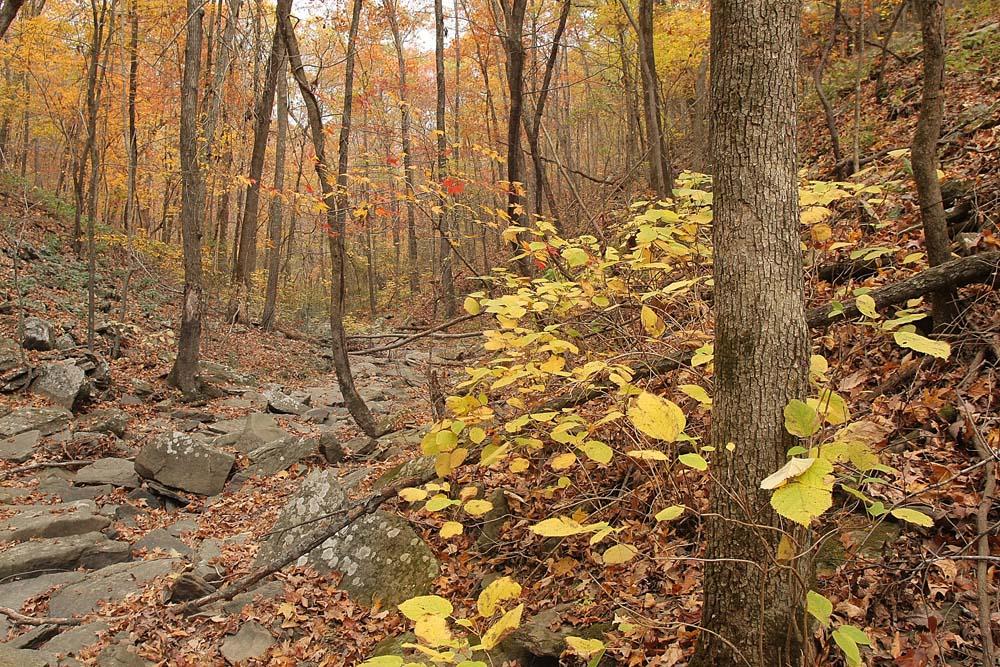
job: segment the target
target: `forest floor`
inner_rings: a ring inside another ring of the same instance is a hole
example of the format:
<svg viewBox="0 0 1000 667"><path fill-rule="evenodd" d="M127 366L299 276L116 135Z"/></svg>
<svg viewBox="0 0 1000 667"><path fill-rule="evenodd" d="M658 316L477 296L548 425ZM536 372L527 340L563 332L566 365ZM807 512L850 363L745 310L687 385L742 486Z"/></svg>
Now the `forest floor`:
<svg viewBox="0 0 1000 667"><path fill-rule="evenodd" d="M319 574L311 567L287 567L235 603L181 616L169 602L182 572L194 573L211 586L248 573L290 497L317 471L333 475L350 498L365 498L374 487L427 464L420 451L421 428L431 422L433 397L481 353L475 340L427 339L394 351L354 357L359 386L377 413L397 430L371 450L342 408L322 345L223 322L221 302L211 303L202 350L223 395L195 404L183 404L165 382L173 352L179 285L176 276L146 258L110 246L100 253L96 320L100 326L96 359L85 354L87 266L64 244L69 229L56 201L6 187L0 198L5 243L0 271L7 301L0 305L0 339L19 341L22 316L46 319L64 341L55 350L26 352L32 369L66 361L86 370L95 394L70 417L29 411L51 406L51 400L16 389L24 366L19 346L0 342L1 382L12 386L0 399L0 429L16 414L36 419L38 438L0 464L0 606L37 619L0 619L0 664L197 665L237 663L284 665L355 665L378 650L400 653L407 622L389 605L364 606L345 592L339 574ZM894 347L875 328L835 325L817 339L836 371L835 386L856 412L884 429L881 459L899 473L886 502L914 494L936 525L929 529L886 519L875 526L844 497L821 525L817 588L834 600L836 615L866 629L873 641L866 658L877 665L978 665L981 638L975 610L978 592L975 518L984 481L975 440L1000 449L997 372L1000 349L1000 298L986 286L963 290L966 328L949 337L954 351L950 361L925 360ZM482 585L505 573L523 584L527 626L507 655L531 655L535 665L557 664L566 634L598 632L609 646L605 664L683 666L694 646L700 609L702 523L696 514L652 531L642 519L667 498L704 511L709 487L684 469L648 475L614 467L600 479L574 478L585 494L561 499L562 507L599 506L616 517L647 558L610 568L593 561L586 548L539 539L526 528L553 510L539 477L491 473L486 480L461 469L455 482L493 500L498 512L470 521L460 538L442 539L440 521L402 503L388 511L403 516L438 564L431 588L463 610L473 608ZM952 47L943 156L958 254L1000 249L996 225L1000 208L1000 53L1000 24L974 17L963 23ZM915 196L904 196L895 208L836 207L826 234L811 247L810 305L824 304L856 287L875 287L910 277L917 268L904 260L922 247ZM108 458L128 461L174 430L234 456L235 466L221 494L175 493L116 470L81 472L87 462ZM918 102L919 70L914 44L897 44L906 62L891 61L887 72L888 102L875 102L873 81L864 82L864 118L876 119L863 135L864 155L876 155L860 178L874 184L907 179L906 160L887 151L908 146ZM302 446L300 459L263 470L241 443L249 415L269 414L276 428ZM810 178L826 177L831 167L822 125L810 123L803 143ZM830 84L843 118L850 114L850 62L830 69ZM32 570L18 570L19 542L35 552ZM836 647L823 643L817 664L840 664ZM850 254L861 250L873 265L854 275ZM83 614L80 627L46 623L63 614ZM839 261L846 268L823 281L817 268ZM392 598L392 581L375 596ZM97 377L102 360L108 362L108 378Z"/></svg>

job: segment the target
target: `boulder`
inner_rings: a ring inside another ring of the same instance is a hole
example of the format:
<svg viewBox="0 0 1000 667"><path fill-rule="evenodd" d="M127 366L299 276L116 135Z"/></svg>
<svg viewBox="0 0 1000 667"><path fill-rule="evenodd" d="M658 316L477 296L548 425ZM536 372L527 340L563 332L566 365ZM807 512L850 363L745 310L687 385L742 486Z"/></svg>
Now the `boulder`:
<svg viewBox="0 0 1000 667"><path fill-rule="evenodd" d="M252 465L247 469L247 474L251 475L268 476L288 468L315 453L317 448L317 440L310 438L304 438L293 436L288 436L263 445L251 451L248 455Z"/></svg>
<svg viewBox="0 0 1000 667"><path fill-rule="evenodd" d="M308 406L294 398L277 389L270 389L262 393L267 402L267 408L269 412L280 414L288 414L301 415L308 411Z"/></svg>
<svg viewBox="0 0 1000 667"><path fill-rule="evenodd" d="M81 484L105 484L132 489L139 487L139 478L136 473L134 463L128 460L119 458L104 458L82 468L77 472L75 482Z"/></svg>
<svg viewBox="0 0 1000 667"><path fill-rule="evenodd" d="M142 477L154 480L166 486L201 495L215 495L221 492L235 462L234 456L197 442L188 435L176 431L160 436L143 447L135 461L135 471Z"/></svg>
<svg viewBox="0 0 1000 667"><path fill-rule="evenodd" d="M30 388L32 392L46 397L55 404L68 410L72 410L91 395L91 386L83 369L70 361L47 363L41 366L38 377L33 381Z"/></svg>
<svg viewBox="0 0 1000 667"><path fill-rule="evenodd" d="M4 373L21 366L21 353L18 345L14 340L0 336L0 373Z"/></svg>
<svg viewBox="0 0 1000 667"><path fill-rule="evenodd" d="M249 660L262 658L274 643L274 638L265 627L254 621L251 621L243 624L237 633L226 638L221 647L221 652L224 658L231 664L238 664Z"/></svg>
<svg viewBox="0 0 1000 667"><path fill-rule="evenodd" d="M329 386L327 387L315 387L304 390L310 398L310 402L313 406L322 407L338 407L344 405L344 398L338 386Z"/></svg>
<svg viewBox="0 0 1000 667"><path fill-rule="evenodd" d="M294 547L312 539L322 531L327 522L319 520L338 511L346 501L346 495L332 470L316 470L305 478L298 489L289 499L280 512L270 534L260 546L256 557L255 566L274 562Z"/></svg>
<svg viewBox="0 0 1000 667"><path fill-rule="evenodd" d="M27 350L48 351L55 348L55 335L53 327L47 320L35 317L29 317L24 320L24 333L22 345Z"/></svg>
<svg viewBox="0 0 1000 667"><path fill-rule="evenodd" d="M435 470L435 456L422 456L417 458L409 460L388 470L379 477L374 484L374 488L377 490L401 480L411 477L417 476L421 477Z"/></svg>
<svg viewBox="0 0 1000 667"><path fill-rule="evenodd" d="M0 438L4 438L30 431L38 431L41 436L51 435L67 426L73 418L73 414L68 410L60 408L40 408L22 407L0 418Z"/></svg>
<svg viewBox="0 0 1000 667"><path fill-rule="evenodd" d="M62 572L58 573L45 574L29 579L0 584L0 606L10 608L20 612L25 602L58 586L62 586L82 580L85 575L79 572ZM5 636L11 627L6 617L0 614L0 636Z"/></svg>
<svg viewBox="0 0 1000 667"><path fill-rule="evenodd" d="M128 414L118 408L110 408L97 410L78 418L76 427L78 431L85 431L106 434L113 434L119 437L124 437L129 418Z"/></svg>
<svg viewBox="0 0 1000 667"><path fill-rule="evenodd" d="M214 592L217 590L215 586L209 583L201 576L192 572L186 572L181 574L170 584L168 601L175 603L198 599Z"/></svg>
<svg viewBox="0 0 1000 667"><path fill-rule="evenodd" d="M24 542L14 546L0 554L0 580L18 578L42 571L58 571L73 570L80 567L89 568L100 568L129 559L130 546L127 542L112 541L99 532L86 533L86 534Z"/></svg>
<svg viewBox="0 0 1000 667"><path fill-rule="evenodd" d="M97 657L97 663L98 667L151 667L152 663L140 657L135 646L122 642L116 642L103 650Z"/></svg>
<svg viewBox="0 0 1000 667"><path fill-rule="evenodd" d="M330 407L317 407L310 409L303 414L303 416L307 422L317 424L323 424L329 419L332 413Z"/></svg>
<svg viewBox="0 0 1000 667"><path fill-rule="evenodd" d="M17 434L0 440L0 460L11 461L17 463L23 463L33 456L35 448L40 440L41 434L39 430L34 430Z"/></svg>
<svg viewBox="0 0 1000 667"><path fill-rule="evenodd" d="M170 572L175 564L181 563L182 559L167 558L163 559L112 564L87 574L81 581L66 586L49 598L49 613L54 616L66 617L86 614L96 610L101 601L118 601L130 594L139 591L149 582Z"/></svg>
<svg viewBox="0 0 1000 667"><path fill-rule="evenodd" d="M56 538L100 531L110 525L110 519L95 512L97 507L93 502L82 501L74 503L42 506L31 506L22 508L20 512L10 518L0 522L0 544L23 542L37 538Z"/></svg>
<svg viewBox="0 0 1000 667"><path fill-rule="evenodd" d="M594 623L583 625L574 625L564 620L573 612L573 605L562 604L540 612L522 621L521 625L500 646L501 657L493 654L494 659L500 658L513 661L520 661L520 664L530 664L536 658L559 658L567 647L565 639L569 636L604 640L605 633L613 631L613 626L609 623Z"/></svg>
<svg viewBox="0 0 1000 667"><path fill-rule="evenodd" d="M343 448L337 435L331 432L323 432L319 438L319 448L325 459L332 464L338 464L347 456Z"/></svg>
<svg viewBox="0 0 1000 667"><path fill-rule="evenodd" d="M104 621L96 621L91 623L65 629L59 634L42 645L42 650L48 653L61 656L60 664L80 664L78 663L69 663L64 659L76 657L84 649L98 641L97 634L108 629L108 623Z"/></svg>
<svg viewBox="0 0 1000 667"><path fill-rule="evenodd" d="M149 552L160 550L171 555L187 556L193 553L193 549L167 529L159 528L151 531L133 544L132 549L133 555L138 555L144 551Z"/></svg>
<svg viewBox="0 0 1000 667"><path fill-rule="evenodd" d="M279 427L271 415L260 413L255 413L247 416L244 427L235 442L236 448L240 451L247 454L251 451L271 442L290 435Z"/></svg>
<svg viewBox="0 0 1000 667"><path fill-rule="evenodd" d="M199 378L203 381L208 383L221 385L225 388L237 390L255 386L257 382L255 378L250 374L242 373L224 365L204 360L199 362Z"/></svg>
<svg viewBox="0 0 1000 667"><path fill-rule="evenodd" d="M57 663L54 656L45 652L27 649L17 649L0 644L0 667L56 667Z"/></svg>

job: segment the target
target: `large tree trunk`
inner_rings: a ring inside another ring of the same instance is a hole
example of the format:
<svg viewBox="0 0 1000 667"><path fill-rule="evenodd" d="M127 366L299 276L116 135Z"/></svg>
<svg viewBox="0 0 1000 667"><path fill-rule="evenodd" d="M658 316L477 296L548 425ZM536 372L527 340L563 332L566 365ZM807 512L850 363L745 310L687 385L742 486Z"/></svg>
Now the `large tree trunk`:
<svg viewBox="0 0 1000 667"><path fill-rule="evenodd" d="M0 38L1 40L13 21L25 0L3 0L0 4Z"/></svg>
<svg viewBox="0 0 1000 667"><path fill-rule="evenodd" d="M950 260L949 237L937 170L938 166L937 144L940 137L943 114L943 83L945 66L944 51L945 26L943 0L914 0L914 6L921 20L923 48L923 85L920 112L911 148L913 174L917 189L929 263L932 268ZM948 325L956 316L955 293L949 289L931 294L932 312L936 329Z"/></svg>
<svg viewBox="0 0 1000 667"><path fill-rule="evenodd" d="M416 231L413 174L414 166L411 151L410 128L410 110L406 66L403 51L403 45L398 20L398 6L391 0L384 0L389 21L396 53L399 83L401 149L403 153L402 160L406 198L408 275L411 296L420 292L417 240Z"/></svg>
<svg viewBox="0 0 1000 667"><path fill-rule="evenodd" d="M201 64L202 22L204 11L199 0L187 0L188 16L181 98L180 137L179 149L182 175L181 229L183 245L185 275L181 324L177 357L168 378L171 384L180 389L185 396L192 397L198 394L197 376L199 359L202 310L201 222L202 218L203 185L198 146L198 88Z"/></svg>
<svg viewBox="0 0 1000 667"><path fill-rule="evenodd" d="M442 0L434 0L435 22L435 72L436 94L437 173L438 187L444 189L443 181L448 171L445 114L446 97L444 63L444 20ZM452 253L448 217L445 207L445 194L440 202L436 224L440 237L439 253L441 292L445 317L449 318L453 316L456 308L455 301L455 290L452 267Z"/></svg>
<svg viewBox="0 0 1000 667"><path fill-rule="evenodd" d="M784 428L783 409L792 398L801 398L806 390L810 341L805 319L797 182L796 127L799 0L713 0L711 7L711 151L714 168L715 389L711 438L717 452L713 460L712 515L708 520L702 630L693 666L740 665L771 667L800 664L803 643L800 611L803 594L791 566L779 566L774 559L782 525L769 503L769 493L759 489L759 481L785 464L787 450L796 443Z"/></svg>
<svg viewBox="0 0 1000 667"><path fill-rule="evenodd" d="M233 278L234 291L227 315L230 321L249 321L249 302L252 290L252 275L256 261L257 219L259 206L260 184L262 179L279 65L281 59L279 31L276 27L266 68L263 86L255 111L255 127L249 174L250 183L247 188Z"/></svg>
<svg viewBox="0 0 1000 667"><path fill-rule="evenodd" d="M276 316L277 292L280 270L282 227L282 194L284 187L284 179L288 125L288 98L284 41L279 40L280 53L277 86L278 90L277 133L275 148L274 188L275 193L270 206L269 235L268 272L265 300L261 323L262 330L269 331L274 327Z"/></svg>
<svg viewBox="0 0 1000 667"><path fill-rule="evenodd" d="M129 29L129 52L127 90L127 113L128 121L126 133L127 171L126 198L123 217L123 229L130 234L134 227L136 216L137 199L136 192L136 181L138 157L136 109L136 101L138 85L138 34L139 30L138 9L138 0L130 0L128 11Z"/></svg>
<svg viewBox="0 0 1000 667"><path fill-rule="evenodd" d="M527 216L524 209L521 138L521 127L523 111L524 63L523 26L527 0L512 0L510 7L504 6L505 32L503 42L507 60L507 78L509 102L507 133L507 170L508 192L507 213L510 224L523 226L527 225ZM517 260L517 270L523 275L530 274L530 267L526 256ZM512 243L512 249L515 254L521 254L520 246L516 239Z"/></svg>
<svg viewBox="0 0 1000 667"><path fill-rule="evenodd" d="M316 160L316 169L327 208L329 248L331 253L332 286L330 310L331 332L331 348L337 379L347 407L358 426L369 436L376 437L384 433L384 428L378 424L355 387L351 371L343 322L344 292L344 240L347 200L347 174L354 64L354 51L361 10L362 0L354 0L351 25L348 40L344 87L344 104L340 137L337 183L331 180L325 150L325 138L321 111L318 100L304 70L298 44L290 19L291 0L279 0L277 10L279 24L285 43L291 70L298 85L306 107Z"/></svg>

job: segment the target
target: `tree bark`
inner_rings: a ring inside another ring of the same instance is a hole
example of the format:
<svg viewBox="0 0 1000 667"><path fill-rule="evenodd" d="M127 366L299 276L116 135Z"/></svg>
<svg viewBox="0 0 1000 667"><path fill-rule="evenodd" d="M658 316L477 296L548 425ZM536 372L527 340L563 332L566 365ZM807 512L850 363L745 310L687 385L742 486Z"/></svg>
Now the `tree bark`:
<svg viewBox="0 0 1000 667"><path fill-rule="evenodd" d="M284 39L291 69L298 85L306 107L316 160L316 169L327 208L328 233L332 282L330 312L331 330L331 348L337 379L347 407L358 426L369 437L378 437L386 431L378 424L355 387L351 371L343 322L344 292L344 239L347 199L347 175L354 65L354 51L363 0L354 0L348 42L344 86L344 104L340 137L337 183L332 181L325 151L325 138L321 111L317 97L306 75L290 16L291 0L279 0L277 8L279 25Z"/></svg>
<svg viewBox="0 0 1000 667"><path fill-rule="evenodd" d="M448 172L445 111L446 97L446 87L444 67L444 20L442 0L434 0L435 24L435 73L436 95L436 150L438 187L443 191L445 187L443 182ZM439 255L441 294L446 318L453 316L456 309L455 300L455 290L452 267L451 231L446 210L446 194L443 194L439 203L439 210L436 215L436 225L440 236Z"/></svg>
<svg viewBox="0 0 1000 667"><path fill-rule="evenodd" d="M167 379L187 397L197 396L199 389L197 377L200 348L203 284L202 277L201 254L203 183L199 159L198 122L198 91L201 63L202 23L204 11L199 0L187 0L188 16L181 98L180 137L179 149L182 177L181 226L184 260L184 288L181 325L176 359Z"/></svg>
<svg viewBox="0 0 1000 667"><path fill-rule="evenodd" d="M282 200L284 185L287 135L288 131L288 96L286 70L287 59L283 40L279 40L279 60L277 86L278 99L277 118L277 135L275 145L274 196L271 202L269 217L269 239L268 272L264 307L260 326L265 332L274 329L276 318L277 292L280 270L282 227Z"/></svg>
<svg viewBox="0 0 1000 667"><path fill-rule="evenodd" d="M524 187L522 171L523 159L521 148L521 127L523 111L524 62L523 27L527 0L511 0L511 6L504 5L505 31L503 42L507 60L507 78L509 101L507 132L507 170L508 192L507 212L509 223L515 225L526 226L527 222L523 198ZM530 267L526 257L522 257L515 262L520 275L529 275ZM522 252L516 237L511 243L513 252L518 256Z"/></svg>
<svg viewBox="0 0 1000 667"><path fill-rule="evenodd" d="M945 43L944 0L913 0L921 23L923 50L923 81L921 107L911 147L912 168L919 201L929 265L933 267L947 262L951 257L950 244L939 179L937 173L939 162L937 152L943 117L943 84L945 65L944 41ZM954 291L943 290L930 295L935 328L945 327L954 320L957 314Z"/></svg>
<svg viewBox="0 0 1000 667"><path fill-rule="evenodd" d="M228 318L232 321L249 321L249 302L252 291L252 275L255 264L260 185L262 179L279 65L281 59L279 31L276 27L266 67L263 86L255 111L255 127L249 174L250 183L246 191L238 250L236 257L233 286L234 292L228 310Z"/></svg>
<svg viewBox="0 0 1000 667"><path fill-rule="evenodd" d="M2 39L24 2L24 0L2 0L2 4L0 4L0 39Z"/></svg>
<svg viewBox="0 0 1000 667"><path fill-rule="evenodd" d="M717 451L712 464L712 516L708 518L702 630L692 666L739 665L769 667L800 665L804 634L800 616L803 595L792 567L777 565L775 558L782 523L769 504L769 493L759 489L759 481L785 464L787 450L796 443L784 428L783 409L792 398L801 398L806 390L810 342L804 312L804 283L799 231L796 125L800 3L796 0L713 0L711 4L711 152L714 169L715 389L711 440Z"/></svg>

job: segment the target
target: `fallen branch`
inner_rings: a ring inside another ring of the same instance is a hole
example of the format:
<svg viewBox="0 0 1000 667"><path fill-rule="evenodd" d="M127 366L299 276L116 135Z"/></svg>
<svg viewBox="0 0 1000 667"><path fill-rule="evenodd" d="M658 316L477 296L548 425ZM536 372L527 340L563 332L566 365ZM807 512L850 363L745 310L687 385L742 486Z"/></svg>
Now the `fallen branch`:
<svg viewBox="0 0 1000 667"><path fill-rule="evenodd" d="M25 615L11 608L0 606L0 614L7 616L14 623L20 625L43 626L43 625L66 626L74 626L82 624L82 619L62 617L36 617Z"/></svg>
<svg viewBox="0 0 1000 667"><path fill-rule="evenodd" d="M78 460L55 462L44 462L34 463L13 468L0 474L0 480L4 480L8 478L22 473L44 468L84 466L92 464L96 461L92 459L90 460Z"/></svg>
<svg viewBox="0 0 1000 667"><path fill-rule="evenodd" d="M406 337L391 343L376 347L358 351L351 351L350 354L354 355L371 354L396 349L416 340L430 335L459 323L467 321L479 316L481 313L475 314L466 314L412 335Z"/></svg>
<svg viewBox="0 0 1000 667"><path fill-rule="evenodd" d="M211 594L183 604L175 610L177 614L187 614L219 601L227 601L248 589L265 578L279 571L321 545L327 540L363 516L373 513L386 501L396 496L401 489L426 483L436 478L438 473L432 471L421 476L410 477L382 489L365 500L356 503L346 510L342 518L328 527L307 543L300 545L277 561L258 568L246 576Z"/></svg>
<svg viewBox="0 0 1000 667"><path fill-rule="evenodd" d="M879 308L897 304L946 288L958 288L972 284L981 283L995 285L1000 267L1000 252L994 251L957 259L920 272L902 281L874 290L869 293ZM861 314L854 301L844 302L844 310L831 317L829 304L807 310L807 322L811 328L823 328L836 322L857 317Z"/></svg>

